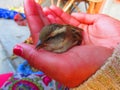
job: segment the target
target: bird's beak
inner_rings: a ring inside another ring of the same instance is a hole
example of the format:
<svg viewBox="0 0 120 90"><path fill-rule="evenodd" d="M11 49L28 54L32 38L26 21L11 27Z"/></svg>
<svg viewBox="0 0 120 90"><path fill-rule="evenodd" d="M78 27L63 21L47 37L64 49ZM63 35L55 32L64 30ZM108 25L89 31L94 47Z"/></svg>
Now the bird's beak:
<svg viewBox="0 0 120 90"><path fill-rule="evenodd" d="M35 48L38 49L43 47L41 40L40 39L37 43Z"/></svg>

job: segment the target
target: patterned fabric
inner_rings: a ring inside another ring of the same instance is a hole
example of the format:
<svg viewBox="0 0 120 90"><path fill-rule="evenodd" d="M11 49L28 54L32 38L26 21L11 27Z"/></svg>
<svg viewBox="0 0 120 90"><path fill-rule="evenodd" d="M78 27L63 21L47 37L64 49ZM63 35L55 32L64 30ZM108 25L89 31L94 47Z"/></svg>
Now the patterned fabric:
<svg viewBox="0 0 120 90"><path fill-rule="evenodd" d="M67 90L69 89L65 87L59 83L54 80L50 78L42 72L35 69L30 66L27 61L26 61L22 63L18 66L17 70L17 74L15 74L7 81L6 81L0 90Z"/></svg>
<svg viewBox="0 0 120 90"><path fill-rule="evenodd" d="M60 84L56 82L54 81L56 80L53 80L47 76L46 75L32 74L28 75L20 74L16 74L12 76L3 86L0 90L69 90Z"/></svg>
<svg viewBox="0 0 120 90"><path fill-rule="evenodd" d="M24 63L19 64L19 66L17 68L17 72L25 75L34 74L38 74L42 75L45 74L41 71L39 71L29 65L27 61L22 62Z"/></svg>

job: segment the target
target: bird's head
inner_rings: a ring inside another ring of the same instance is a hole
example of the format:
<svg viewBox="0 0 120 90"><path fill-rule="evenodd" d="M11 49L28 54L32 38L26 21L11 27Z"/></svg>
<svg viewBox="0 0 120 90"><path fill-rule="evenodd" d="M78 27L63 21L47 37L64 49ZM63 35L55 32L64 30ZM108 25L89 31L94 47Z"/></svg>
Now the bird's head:
<svg viewBox="0 0 120 90"><path fill-rule="evenodd" d="M52 24L48 25L44 27L43 28L40 32L38 43L37 42L36 48L39 48L37 49L48 46L50 44L54 44L58 43L64 39L64 36L66 31L66 27L63 27L63 25L57 24Z"/></svg>

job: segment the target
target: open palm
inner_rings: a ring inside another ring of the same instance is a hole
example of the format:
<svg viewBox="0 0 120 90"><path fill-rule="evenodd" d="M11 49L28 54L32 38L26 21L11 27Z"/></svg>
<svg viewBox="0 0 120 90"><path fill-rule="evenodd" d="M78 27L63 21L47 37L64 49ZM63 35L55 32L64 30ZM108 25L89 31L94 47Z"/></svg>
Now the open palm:
<svg viewBox="0 0 120 90"><path fill-rule="evenodd" d="M92 44L93 45L105 46L106 47L113 48L117 46L117 45L120 41L120 28L119 30L120 26L120 21L114 19L106 15L98 14L94 15L86 14L79 14L75 13L71 16L73 16L79 21L84 24L88 24L86 25L82 25L85 31L84 34L85 34L84 36L85 44L90 45Z"/></svg>

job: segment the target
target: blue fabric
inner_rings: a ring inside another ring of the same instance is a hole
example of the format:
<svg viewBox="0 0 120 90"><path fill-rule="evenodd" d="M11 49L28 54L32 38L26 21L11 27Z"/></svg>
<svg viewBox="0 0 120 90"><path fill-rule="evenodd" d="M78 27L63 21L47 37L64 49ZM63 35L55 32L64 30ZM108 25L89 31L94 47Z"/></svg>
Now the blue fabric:
<svg viewBox="0 0 120 90"><path fill-rule="evenodd" d="M11 10L7 10L7 9L0 8L0 18L10 19L14 19L14 16L19 13L19 12ZM24 13L20 13L23 18L25 19L26 18Z"/></svg>
<svg viewBox="0 0 120 90"><path fill-rule="evenodd" d="M17 71L17 72L25 75L36 74L43 75L44 73L40 71L33 71L27 61L24 62L18 66Z"/></svg>

